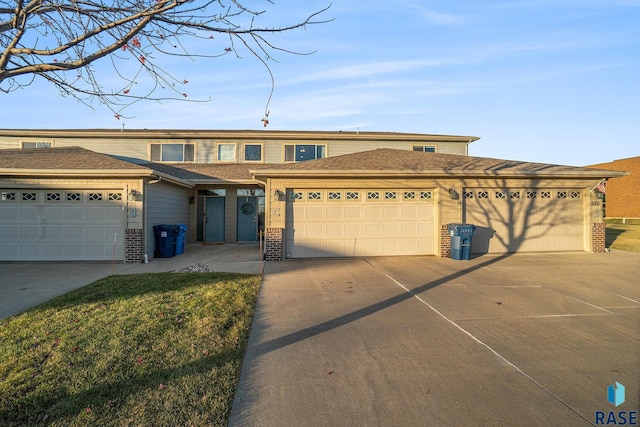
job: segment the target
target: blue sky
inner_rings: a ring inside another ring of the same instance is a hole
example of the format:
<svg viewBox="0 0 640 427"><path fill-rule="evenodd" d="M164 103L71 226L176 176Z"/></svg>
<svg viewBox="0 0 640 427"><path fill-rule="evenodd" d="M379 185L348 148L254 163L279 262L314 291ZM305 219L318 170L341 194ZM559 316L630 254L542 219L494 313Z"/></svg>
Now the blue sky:
<svg viewBox="0 0 640 427"><path fill-rule="evenodd" d="M640 0L397 0L335 0L325 16L335 21L275 37L276 44L289 50L318 51L309 57L275 53L276 62L269 62L277 82L270 106L270 130L310 130L381 131L480 136L470 147L470 155L580 166L640 155ZM14 94L1 94L1 128L122 128L233 129L263 129L261 120L270 89L270 78L263 65L245 51L241 60L230 56L218 59L174 60L166 64L176 78L190 81L184 88L190 98L209 102L140 102L122 113L131 117L117 121L109 110L98 105L92 110L74 100L60 97L56 89L40 82ZM265 13L266 25L294 22L329 3L321 1L277 0L270 19Z"/></svg>

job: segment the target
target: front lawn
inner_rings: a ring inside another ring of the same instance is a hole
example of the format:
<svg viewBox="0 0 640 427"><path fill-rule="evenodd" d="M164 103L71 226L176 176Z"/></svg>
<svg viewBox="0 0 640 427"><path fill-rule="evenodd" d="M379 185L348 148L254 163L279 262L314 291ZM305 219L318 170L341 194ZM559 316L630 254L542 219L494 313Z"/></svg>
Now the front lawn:
<svg viewBox="0 0 640 427"><path fill-rule="evenodd" d="M216 273L163 273L109 277L60 297L17 316L0 321L0 426L39 424L66 426L151 425L226 425L240 372L260 283L260 276Z"/></svg>
<svg viewBox="0 0 640 427"><path fill-rule="evenodd" d="M640 224L627 224L607 222L606 227L605 243L608 248L636 252L640 252Z"/></svg>

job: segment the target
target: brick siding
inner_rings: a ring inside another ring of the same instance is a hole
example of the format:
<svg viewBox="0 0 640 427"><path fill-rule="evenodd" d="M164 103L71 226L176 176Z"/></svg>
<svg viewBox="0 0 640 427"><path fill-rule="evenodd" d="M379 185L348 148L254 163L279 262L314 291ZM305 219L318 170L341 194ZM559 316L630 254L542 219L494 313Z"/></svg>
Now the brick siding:
<svg viewBox="0 0 640 427"><path fill-rule="evenodd" d="M451 238L448 230L448 226L446 225L441 225L440 236L440 257L450 257L451 242Z"/></svg>
<svg viewBox="0 0 640 427"><path fill-rule="evenodd" d="M640 156L631 158L616 160L612 162L589 166L589 167L594 168L631 172L631 174L623 177L609 178L606 184L606 218L640 218Z"/></svg>
<svg viewBox="0 0 640 427"><path fill-rule="evenodd" d="M283 228L267 228L265 235L265 259L268 261L279 261L283 259Z"/></svg>
<svg viewBox="0 0 640 427"><path fill-rule="evenodd" d="M127 229L125 233L125 257L124 262L128 264L135 263L139 263L143 262L144 258L143 249L143 230L139 229Z"/></svg>
<svg viewBox="0 0 640 427"><path fill-rule="evenodd" d="M592 233L591 237L592 247L592 252L597 253L602 253L606 252L605 241L605 223L592 223Z"/></svg>

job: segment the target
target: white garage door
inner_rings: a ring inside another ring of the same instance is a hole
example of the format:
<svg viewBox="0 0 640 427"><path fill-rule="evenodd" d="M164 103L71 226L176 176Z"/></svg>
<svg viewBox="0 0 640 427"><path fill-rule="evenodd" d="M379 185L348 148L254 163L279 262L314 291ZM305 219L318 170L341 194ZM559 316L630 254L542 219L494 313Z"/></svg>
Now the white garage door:
<svg viewBox="0 0 640 427"><path fill-rule="evenodd" d="M464 221L478 227L472 241L472 253L499 253L523 251L564 251L584 249L584 202L581 190L568 190L524 188L522 189L465 189L464 194Z"/></svg>
<svg viewBox="0 0 640 427"><path fill-rule="evenodd" d="M313 257L336 257L435 254L433 190L399 189L361 189L349 190L327 189L294 189L287 192L286 256L290 258Z"/></svg>
<svg viewBox="0 0 640 427"><path fill-rule="evenodd" d="M124 198L122 190L86 190L0 189L0 261L34 261L109 260L113 259L122 260L124 256Z"/></svg>

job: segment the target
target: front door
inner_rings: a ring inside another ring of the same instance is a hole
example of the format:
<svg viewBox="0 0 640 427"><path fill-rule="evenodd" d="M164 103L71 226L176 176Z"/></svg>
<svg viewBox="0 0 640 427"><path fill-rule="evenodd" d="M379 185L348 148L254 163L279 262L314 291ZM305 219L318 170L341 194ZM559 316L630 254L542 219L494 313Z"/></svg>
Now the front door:
<svg viewBox="0 0 640 427"><path fill-rule="evenodd" d="M237 240L240 242L253 242L257 241L258 215L256 197L239 196L237 201L238 203L237 208Z"/></svg>
<svg viewBox="0 0 640 427"><path fill-rule="evenodd" d="M225 237L225 199L222 197L207 197L206 199L205 219L204 223L205 231L205 242L223 242Z"/></svg>

